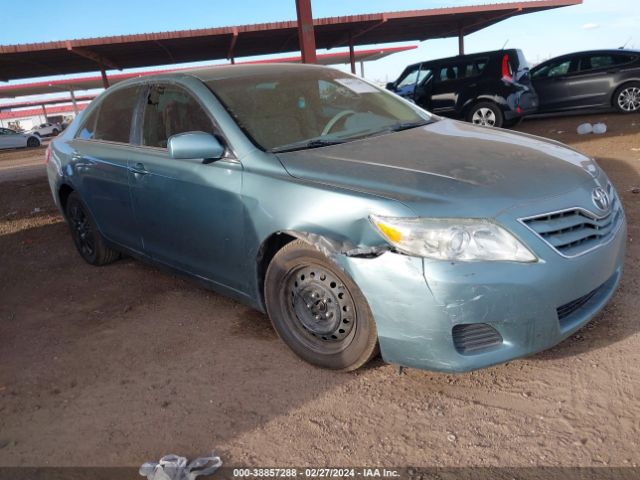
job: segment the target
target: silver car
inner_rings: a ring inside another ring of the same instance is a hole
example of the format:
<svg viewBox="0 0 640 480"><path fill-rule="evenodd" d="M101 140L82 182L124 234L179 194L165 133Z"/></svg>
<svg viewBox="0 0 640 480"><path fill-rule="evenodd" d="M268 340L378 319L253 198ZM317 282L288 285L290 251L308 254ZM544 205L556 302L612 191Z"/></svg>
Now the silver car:
<svg viewBox="0 0 640 480"><path fill-rule="evenodd" d="M20 133L8 128L0 128L0 149L8 149L29 147L32 148L40 146L41 142L38 136L32 133Z"/></svg>

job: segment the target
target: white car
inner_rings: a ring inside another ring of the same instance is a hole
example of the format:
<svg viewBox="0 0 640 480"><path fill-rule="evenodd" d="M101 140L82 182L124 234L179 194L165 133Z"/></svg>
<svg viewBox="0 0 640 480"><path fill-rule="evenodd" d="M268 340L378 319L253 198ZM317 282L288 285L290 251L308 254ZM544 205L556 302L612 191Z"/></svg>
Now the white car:
<svg viewBox="0 0 640 480"><path fill-rule="evenodd" d="M5 128L0 128L0 149L31 147L31 148L40 146L41 142L38 136L32 133L19 133L13 130Z"/></svg>
<svg viewBox="0 0 640 480"><path fill-rule="evenodd" d="M58 124L44 123L40 125L31 129L29 132L37 135L41 137L52 136L57 136L61 130L61 128Z"/></svg>

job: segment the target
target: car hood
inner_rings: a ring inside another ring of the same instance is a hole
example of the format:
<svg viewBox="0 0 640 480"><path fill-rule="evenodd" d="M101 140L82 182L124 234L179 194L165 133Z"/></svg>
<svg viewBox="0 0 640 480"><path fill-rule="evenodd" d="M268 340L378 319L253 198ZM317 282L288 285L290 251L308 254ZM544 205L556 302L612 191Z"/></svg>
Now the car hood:
<svg viewBox="0 0 640 480"><path fill-rule="evenodd" d="M423 127L372 137L339 145L277 154L288 174L298 178L369 193L398 200L413 208L418 214L423 214L425 205L456 205L452 213L461 214L460 207L469 215L492 215L511 206L544 198L561 195L578 188L591 189L599 170L595 162L582 154L557 142L529 135L498 129L493 129L450 120L440 120ZM446 208L441 213L447 215Z"/></svg>

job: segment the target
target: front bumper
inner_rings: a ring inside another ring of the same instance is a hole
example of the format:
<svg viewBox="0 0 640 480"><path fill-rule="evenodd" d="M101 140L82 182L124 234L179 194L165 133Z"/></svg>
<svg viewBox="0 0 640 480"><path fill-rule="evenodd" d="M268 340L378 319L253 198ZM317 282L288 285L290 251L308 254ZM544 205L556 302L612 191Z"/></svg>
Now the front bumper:
<svg viewBox="0 0 640 480"><path fill-rule="evenodd" d="M410 367L450 372L462 372L481 368L530 355L554 346L589 322L606 304L614 294L622 275L626 238L626 223L623 224L612 240L593 251L579 257L568 259L550 251L541 262L528 264L497 262L458 263L433 261L388 252L374 259L366 258L342 257L338 260L360 287L369 303L377 326L382 357L387 362ZM464 354L455 347L452 331L454 325L484 322L499 332L502 342L485 350ZM588 298L560 321L557 309L582 298Z"/></svg>

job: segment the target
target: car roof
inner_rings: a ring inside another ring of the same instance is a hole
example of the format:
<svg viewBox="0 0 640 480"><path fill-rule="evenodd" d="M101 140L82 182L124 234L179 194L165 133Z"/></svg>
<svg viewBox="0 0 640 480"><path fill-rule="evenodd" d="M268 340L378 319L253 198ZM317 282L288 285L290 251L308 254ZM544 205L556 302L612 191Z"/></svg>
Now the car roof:
<svg viewBox="0 0 640 480"><path fill-rule="evenodd" d="M565 54L550 58L538 65L559 59L568 58L576 56L590 55L599 54L640 54L640 50L630 49L600 49L596 50L591 50L574 52Z"/></svg>
<svg viewBox="0 0 640 480"><path fill-rule="evenodd" d="M153 81L169 80L188 77L195 77L204 82L220 79L250 77L257 74L264 74L270 72L282 74L283 72L295 75L300 72L315 69L325 69L330 67L320 65L281 63L272 63L268 64L228 65L222 65L197 68L179 72L162 73L155 75L147 75L118 82L117 87Z"/></svg>
<svg viewBox="0 0 640 480"><path fill-rule="evenodd" d="M415 63L407 66L407 68L422 64L427 64L437 62L446 62L463 61L466 59L488 56L504 53L520 51L517 49L511 48L513 49L506 49L474 53L470 54L460 55L442 58L438 58Z"/></svg>

